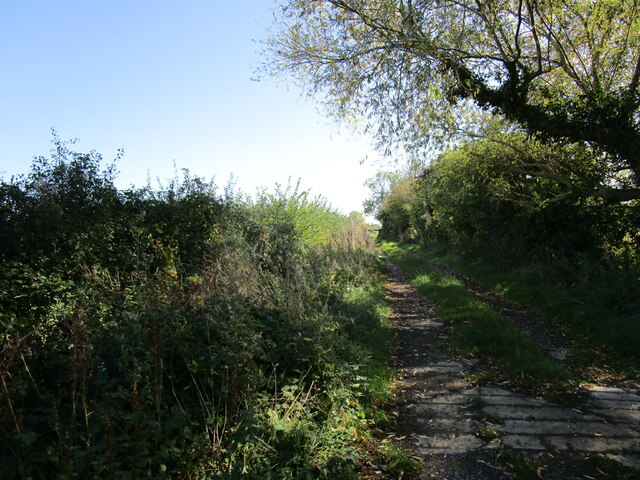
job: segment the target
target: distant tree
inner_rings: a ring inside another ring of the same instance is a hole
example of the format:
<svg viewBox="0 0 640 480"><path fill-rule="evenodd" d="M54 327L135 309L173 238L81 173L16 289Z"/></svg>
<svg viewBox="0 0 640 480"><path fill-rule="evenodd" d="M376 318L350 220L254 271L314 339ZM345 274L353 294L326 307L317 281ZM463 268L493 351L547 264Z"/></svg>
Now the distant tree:
<svg viewBox="0 0 640 480"><path fill-rule="evenodd" d="M354 210L349 213L348 217L351 222L357 225L364 225L365 223L365 219L364 215L360 212Z"/></svg>
<svg viewBox="0 0 640 480"><path fill-rule="evenodd" d="M404 176L397 179L391 186L390 190L382 201L377 210L376 218L380 220L382 224L380 234L381 238L398 239L418 239L423 237L428 217L427 209L421 197L416 179L411 176Z"/></svg>
<svg viewBox="0 0 640 480"><path fill-rule="evenodd" d="M369 190L369 196L363 203L364 213L370 215L377 215L378 210L383 201L389 194L394 184L402 178L402 174L397 172L379 171L372 177L366 180L364 184Z"/></svg>
<svg viewBox="0 0 640 480"><path fill-rule="evenodd" d="M382 146L397 138L408 144L419 144L474 124L477 120L467 114L484 110L496 113L543 138L585 143L600 151L614 170L630 172L631 184L606 186L599 194L617 202L640 198L640 93L640 3L634 0L553 0L544 2L533 0L318 0L290 0L282 2L276 30L267 44L273 70L294 72L311 93L323 93L330 111L339 115L360 115L368 119Z"/></svg>

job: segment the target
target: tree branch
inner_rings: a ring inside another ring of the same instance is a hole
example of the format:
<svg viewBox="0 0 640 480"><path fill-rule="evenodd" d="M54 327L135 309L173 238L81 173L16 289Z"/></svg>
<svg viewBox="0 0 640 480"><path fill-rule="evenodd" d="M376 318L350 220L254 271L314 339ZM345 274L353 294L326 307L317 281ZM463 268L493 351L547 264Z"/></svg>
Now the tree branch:
<svg viewBox="0 0 640 480"><path fill-rule="evenodd" d="M629 94L633 97L636 95L638 87L640 80L640 55L639 53L636 63L633 75L630 83L628 89Z"/></svg>
<svg viewBox="0 0 640 480"><path fill-rule="evenodd" d="M595 193L599 197L603 199L606 203L611 204L640 200L640 188L627 188L621 189L604 186L601 186Z"/></svg>

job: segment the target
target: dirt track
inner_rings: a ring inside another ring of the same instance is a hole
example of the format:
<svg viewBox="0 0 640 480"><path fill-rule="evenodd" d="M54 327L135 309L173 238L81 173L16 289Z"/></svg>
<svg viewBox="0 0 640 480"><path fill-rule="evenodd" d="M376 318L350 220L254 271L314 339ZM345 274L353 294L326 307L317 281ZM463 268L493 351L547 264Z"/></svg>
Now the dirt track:
<svg viewBox="0 0 640 480"><path fill-rule="evenodd" d="M598 386L590 387L584 404L578 409L557 405L513 391L505 385L480 385L469 380L467 375L477 368L477 359L451 359L445 347L451 329L434 317L430 303L415 291L399 268L389 263L387 289L394 311L393 318L397 331L399 348L395 357L399 374L398 389L401 403L397 436L426 467L420 479L503 479L507 478L586 479L640 478L640 472L626 467L640 468L640 395L621 388Z"/></svg>

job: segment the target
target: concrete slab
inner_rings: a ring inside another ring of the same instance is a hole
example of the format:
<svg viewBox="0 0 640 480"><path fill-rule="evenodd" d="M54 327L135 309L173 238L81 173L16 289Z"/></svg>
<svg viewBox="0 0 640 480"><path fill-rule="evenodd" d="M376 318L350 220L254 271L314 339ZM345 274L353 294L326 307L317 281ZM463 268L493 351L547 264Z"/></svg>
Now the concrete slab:
<svg viewBox="0 0 640 480"><path fill-rule="evenodd" d="M440 322L432 321L433 320L429 321L425 324L424 323L423 328L440 328L444 327L444 324Z"/></svg>
<svg viewBox="0 0 640 480"><path fill-rule="evenodd" d="M639 396L632 392L630 392L622 388L618 387L614 387L594 385L589 385L584 388L590 392L596 394L604 394L608 393L613 394L626 394L633 395L637 397Z"/></svg>
<svg viewBox="0 0 640 480"><path fill-rule="evenodd" d="M461 410L461 405L451 404L441 404L419 403L406 406L417 414L424 418L436 418L460 415L465 410Z"/></svg>
<svg viewBox="0 0 640 480"><path fill-rule="evenodd" d="M462 377L465 375L461 368L457 367L448 367L427 365L426 366L414 367L409 370L409 373L414 376L429 374L439 374L456 375Z"/></svg>
<svg viewBox="0 0 640 480"><path fill-rule="evenodd" d="M477 427L477 422L470 417L449 417L447 418L423 419L418 419L418 423L422 426L425 431L434 434L439 433L441 434L446 433L451 434L455 432L456 434L465 433L470 434L474 433Z"/></svg>
<svg viewBox="0 0 640 480"><path fill-rule="evenodd" d="M615 461L624 466L628 468L640 469L640 456L634 455L628 455L606 454L601 456Z"/></svg>
<svg viewBox="0 0 640 480"><path fill-rule="evenodd" d="M548 353L550 357L558 361L566 361L567 357L566 353L564 351L558 350L549 350Z"/></svg>
<svg viewBox="0 0 640 480"><path fill-rule="evenodd" d="M601 437L595 437L591 438L583 437L547 436L543 440L551 449L555 449L563 451L600 452L640 452L640 442L636 439L607 438Z"/></svg>
<svg viewBox="0 0 640 480"><path fill-rule="evenodd" d="M417 436L416 441L420 453L429 455L436 454L458 454L480 449L483 445L483 441L474 435L466 434L458 435L454 434L449 435Z"/></svg>
<svg viewBox="0 0 640 480"><path fill-rule="evenodd" d="M517 395L512 391L496 387L479 386L481 396L482 395L491 396L512 396Z"/></svg>
<svg viewBox="0 0 640 480"><path fill-rule="evenodd" d="M528 434L541 436L550 435L577 435L611 437L624 437L640 439L640 435L634 430L624 425L618 425L601 422L597 423L581 421L566 421L544 420L534 419L536 420L506 420L502 425L498 425L496 429L507 433L522 434Z"/></svg>
<svg viewBox="0 0 640 480"><path fill-rule="evenodd" d="M628 423L636 426L640 431L640 411L632 410L614 410L610 410L595 412L612 420L618 423Z"/></svg>
<svg viewBox="0 0 640 480"><path fill-rule="evenodd" d="M464 395L475 396L479 396L480 394L480 387L467 387L469 388L464 388L459 390L459 394L460 393Z"/></svg>
<svg viewBox="0 0 640 480"><path fill-rule="evenodd" d="M635 402L623 400L597 399L593 399L589 402L596 408L606 409L623 410L627 410L633 412L640 412L640 402Z"/></svg>
<svg viewBox="0 0 640 480"><path fill-rule="evenodd" d="M510 395L486 395L482 394L479 398L484 402L489 405L508 406L541 406L541 403L536 400L522 396L518 396L514 394Z"/></svg>
<svg viewBox="0 0 640 480"><path fill-rule="evenodd" d="M473 398L478 398L471 394L470 395L455 392L457 393L449 393L433 395L430 397L424 397L420 403L437 404L458 405L462 406L467 407Z"/></svg>
<svg viewBox="0 0 640 480"><path fill-rule="evenodd" d="M514 449L542 451L548 449L545 445L541 440L541 439L535 436L523 435L515 435L507 434L502 436L502 443L505 447Z"/></svg>
<svg viewBox="0 0 640 480"><path fill-rule="evenodd" d="M593 421L595 422L602 421L602 418L595 415L581 413L571 409L556 407L534 406L520 406L498 405L493 405L482 408L481 412L504 419L535 420L580 421Z"/></svg>

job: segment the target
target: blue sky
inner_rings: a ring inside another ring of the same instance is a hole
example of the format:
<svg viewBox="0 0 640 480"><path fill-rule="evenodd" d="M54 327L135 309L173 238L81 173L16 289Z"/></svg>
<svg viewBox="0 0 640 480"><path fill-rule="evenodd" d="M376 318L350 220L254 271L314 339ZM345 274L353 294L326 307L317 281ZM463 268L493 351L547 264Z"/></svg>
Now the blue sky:
<svg viewBox="0 0 640 480"><path fill-rule="evenodd" d="M272 21L272 0L210 1L82 0L3 0L0 4L0 99L0 173L5 178L28 171L33 156L49 154L52 128L64 139L78 138L77 151L95 150L111 161L120 147L126 152L118 163L120 187L145 184L148 175L165 179L173 176L174 166L189 169L192 174L215 179L221 187L233 173L241 190L252 195L259 186L270 188L277 182L286 183L288 178L302 179L302 186L326 198L344 213L360 209L367 192L362 183L380 167L372 161L379 157L369 146L370 141L324 117L313 100L304 97L299 88L280 79L251 80L261 60L259 43Z"/></svg>

